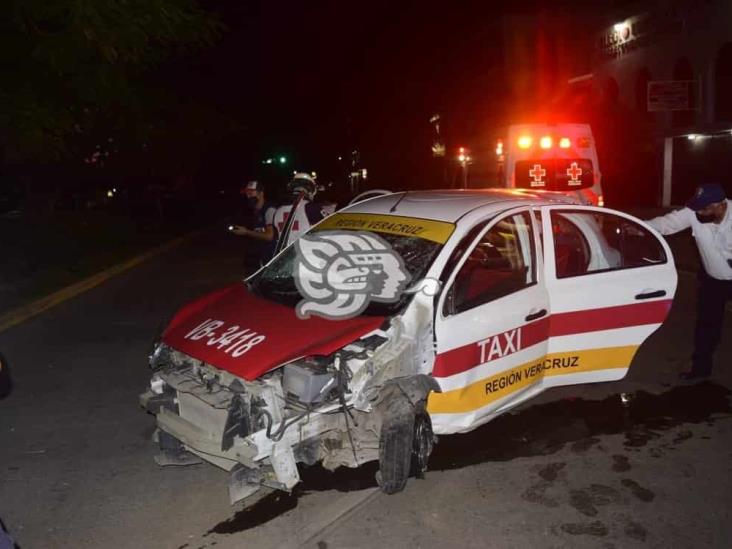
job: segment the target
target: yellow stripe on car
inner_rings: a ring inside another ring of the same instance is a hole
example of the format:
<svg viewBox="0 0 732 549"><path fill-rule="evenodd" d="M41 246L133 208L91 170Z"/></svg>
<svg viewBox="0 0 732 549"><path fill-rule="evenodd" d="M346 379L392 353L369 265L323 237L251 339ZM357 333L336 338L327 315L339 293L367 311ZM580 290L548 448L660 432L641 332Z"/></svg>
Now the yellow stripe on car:
<svg viewBox="0 0 732 549"><path fill-rule="evenodd" d="M447 242L455 227L454 223L408 217L357 213L337 213L326 218L316 226L314 230L358 230L406 236L414 236L441 244Z"/></svg>
<svg viewBox="0 0 732 549"><path fill-rule="evenodd" d="M465 413L481 408L516 391L540 381L547 376L563 375L617 368L628 368L639 346L627 346L557 353L548 355L500 372L488 378L483 379L461 388L441 393L433 393L429 395L427 410L430 414L443 413Z"/></svg>

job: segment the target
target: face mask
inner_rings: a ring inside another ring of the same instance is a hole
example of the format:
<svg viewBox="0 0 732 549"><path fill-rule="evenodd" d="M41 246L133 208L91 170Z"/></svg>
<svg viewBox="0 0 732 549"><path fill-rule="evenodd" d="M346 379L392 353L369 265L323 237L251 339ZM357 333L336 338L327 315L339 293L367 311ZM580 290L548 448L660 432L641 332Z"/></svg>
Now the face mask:
<svg viewBox="0 0 732 549"><path fill-rule="evenodd" d="M697 219L700 223L705 224L713 222L715 218L714 214L701 214L697 212L696 215L695 213Z"/></svg>

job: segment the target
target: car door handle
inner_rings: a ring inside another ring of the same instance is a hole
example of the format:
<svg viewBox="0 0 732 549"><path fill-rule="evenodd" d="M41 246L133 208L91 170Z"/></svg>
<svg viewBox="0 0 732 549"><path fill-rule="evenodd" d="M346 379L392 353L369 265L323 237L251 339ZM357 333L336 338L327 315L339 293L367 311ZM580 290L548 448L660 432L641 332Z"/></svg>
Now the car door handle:
<svg viewBox="0 0 732 549"><path fill-rule="evenodd" d="M666 295L666 290L655 290L657 291L652 291L635 295L635 299L637 300L652 299L650 298L662 297Z"/></svg>
<svg viewBox="0 0 732 549"><path fill-rule="evenodd" d="M532 321L542 317L546 315L547 314L547 310L546 309L542 309L538 311L533 313L528 314L525 318L525 321Z"/></svg>

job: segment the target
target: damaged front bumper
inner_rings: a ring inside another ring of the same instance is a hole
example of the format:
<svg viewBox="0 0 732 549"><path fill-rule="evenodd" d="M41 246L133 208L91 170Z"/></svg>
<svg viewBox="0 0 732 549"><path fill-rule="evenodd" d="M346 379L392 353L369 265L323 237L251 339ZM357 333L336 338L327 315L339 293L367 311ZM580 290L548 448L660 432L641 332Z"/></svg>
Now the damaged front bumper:
<svg viewBox="0 0 732 549"><path fill-rule="evenodd" d="M343 395L338 394L335 383L321 372L308 378L302 367L297 366L289 371L276 370L251 383L168 348L166 364L154 373L149 390L140 396L140 405L156 417L159 433L160 453L155 460L162 465L188 464L192 454L230 472L229 491L232 504L266 488L290 491L300 480L297 463L313 464L319 461L332 470L341 465L354 466L378 457L378 439L376 430L360 429L358 434L348 432L354 425L345 415L359 412L350 410ZM318 403L319 392L332 391L326 402ZM284 389L299 390L299 398Z"/></svg>
<svg viewBox="0 0 732 549"><path fill-rule="evenodd" d="M156 460L162 464L189 463L187 456L193 455L230 472L229 492L232 504L265 488L289 491L300 481L297 464L320 464L330 471L340 466L355 467L380 458L380 439L384 412L393 413L381 400L386 384L421 378L413 386L413 404L426 397L427 391L440 389L429 376L434 355L431 337L431 318L425 308L417 321L405 323L394 317L387 329L375 331L344 347L331 356L303 358L275 369L250 382L160 344L149 360L154 371L149 390L140 397L141 405L156 417L162 456ZM411 394L408 388L397 393Z"/></svg>

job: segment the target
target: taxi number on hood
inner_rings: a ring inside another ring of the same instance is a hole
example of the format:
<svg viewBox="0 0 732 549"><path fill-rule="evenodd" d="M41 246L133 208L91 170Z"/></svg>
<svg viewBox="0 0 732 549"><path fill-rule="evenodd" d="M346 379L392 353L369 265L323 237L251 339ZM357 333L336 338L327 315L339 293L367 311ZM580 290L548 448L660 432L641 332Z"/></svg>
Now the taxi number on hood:
<svg viewBox="0 0 732 549"><path fill-rule="evenodd" d="M213 319L207 319L185 335L184 338L195 341L204 340L207 346L215 347L230 355L235 358L239 358L255 346L265 341L266 336L253 331L247 328L243 328L238 325L231 325L227 327L225 321Z"/></svg>

